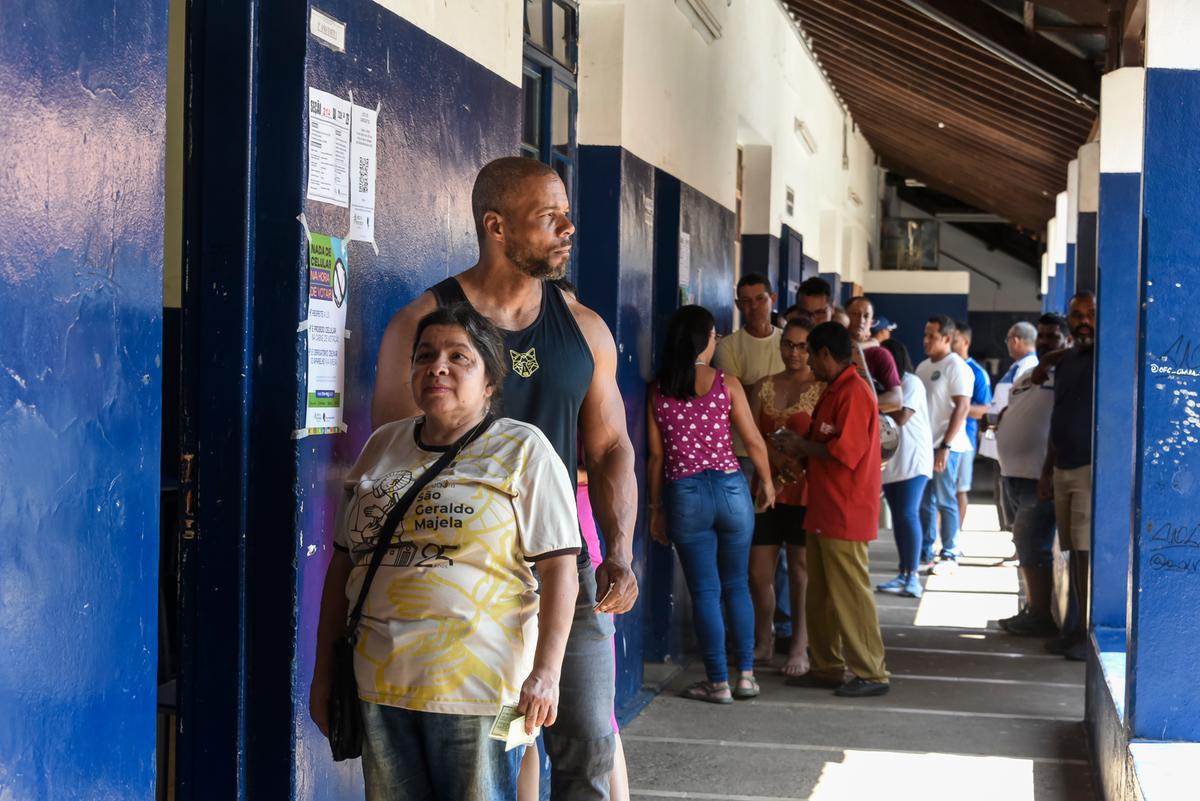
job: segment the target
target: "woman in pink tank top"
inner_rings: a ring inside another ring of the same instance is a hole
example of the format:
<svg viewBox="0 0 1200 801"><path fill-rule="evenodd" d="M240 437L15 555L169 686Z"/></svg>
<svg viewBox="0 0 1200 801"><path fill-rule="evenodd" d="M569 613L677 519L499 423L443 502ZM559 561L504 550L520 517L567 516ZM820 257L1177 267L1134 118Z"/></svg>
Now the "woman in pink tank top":
<svg viewBox="0 0 1200 801"><path fill-rule="evenodd" d="M648 407L648 485L651 515L651 534L656 542L675 546L693 603L693 619L708 678L682 691L684 697L721 704L758 695L759 689L753 673L754 613L748 583L749 553L754 524L754 505L732 448L731 426L737 429L759 474L767 477L761 492L764 507L774 506L774 491L765 443L754 423L742 384L709 366L717 341L712 313L699 306L684 306L671 317L657 381L650 388ZM726 626L722 606L727 613L738 677L730 688L726 652Z"/></svg>

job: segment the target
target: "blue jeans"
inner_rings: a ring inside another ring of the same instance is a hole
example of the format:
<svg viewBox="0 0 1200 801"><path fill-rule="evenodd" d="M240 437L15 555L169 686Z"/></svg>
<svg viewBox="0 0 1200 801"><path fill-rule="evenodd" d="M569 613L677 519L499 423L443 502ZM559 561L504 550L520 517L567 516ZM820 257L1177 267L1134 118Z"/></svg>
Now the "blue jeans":
<svg viewBox="0 0 1200 801"><path fill-rule="evenodd" d="M1037 480L1005 476L1002 480L1004 489L1003 496L1008 508L1009 518L1012 522L1012 532L1019 563L1023 567L1044 568L1052 565L1055 534L1055 507L1053 499L1044 501L1037 497Z"/></svg>
<svg viewBox="0 0 1200 801"><path fill-rule="evenodd" d="M505 743L488 737L494 717L420 712L362 701L365 731L362 764L367 801L516 801L517 779L524 747L505 752Z"/></svg>
<svg viewBox="0 0 1200 801"><path fill-rule="evenodd" d="M899 570L903 573L917 571L923 540L923 530L920 518L920 509L926 486L929 480L926 476L920 475L908 479L883 485L883 491L891 512L893 524L893 531L899 555Z"/></svg>
<svg viewBox="0 0 1200 801"><path fill-rule="evenodd" d="M723 682L728 680L725 632L722 604L728 614L736 667L742 671L751 671L753 666L754 616L748 580L748 562L754 522L753 506L747 484L741 473L724 473L710 470L666 483L664 494L669 536L679 557L692 598L694 623L709 681Z"/></svg>
<svg viewBox="0 0 1200 801"><path fill-rule="evenodd" d="M957 558L959 554L957 547L957 538L960 524L956 491L956 485L959 462L963 454L949 451L945 471L935 472L925 488L920 515L923 537L921 555L921 562L932 562L934 554L934 543L939 533L938 521L940 517L941 557L946 558Z"/></svg>

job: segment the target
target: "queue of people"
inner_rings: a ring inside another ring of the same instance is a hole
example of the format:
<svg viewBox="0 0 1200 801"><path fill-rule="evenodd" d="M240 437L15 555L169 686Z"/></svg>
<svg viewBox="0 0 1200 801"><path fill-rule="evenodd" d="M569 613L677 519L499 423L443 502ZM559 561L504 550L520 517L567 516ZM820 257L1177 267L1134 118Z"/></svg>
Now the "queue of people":
<svg viewBox="0 0 1200 801"><path fill-rule="evenodd" d="M632 445L616 380L617 351L607 325L563 281L574 237L563 183L553 169L533 159L502 157L481 169L471 197L481 256L477 264L435 285L394 316L382 339L371 411L374 431L345 478L323 593L309 711L322 733L344 739L349 692L368 800L532 801L541 795L541 753L549 759L551 799L626 799L629 792L614 703L613 616L630 611L639 597L631 544L639 503ZM681 692L685 698L724 706L760 694L756 671L770 662L781 622L791 637L782 671L788 686L827 689L850 699L884 695L890 685L874 592L920 597L922 571L952 571L959 558L960 493L968 489L977 436L968 427L995 410L1005 502L1010 505L1029 605L1002 625L1014 634L1052 634L1049 578L1054 518L1063 545L1080 554L1088 549L1090 466L1090 346L1095 324L1094 300L1072 299L1070 342L1059 317L1038 320L1035 361L1025 349L998 409L983 369L970 366L970 328L940 314L930 318L918 367L866 297L836 308L828 283L809 278L778 328L772 315L778 299L767 278L750 273L734 289L744 326L722 340L709 310L687 305L673 314L647 400L647 505L653 541L675 548L688 587L706 678ZM881 494L890 505L900 561L896 578L872 588L867 545L878 536ZM881 426L900 430L894 453L882 463ZM1028 345L1030 326L1010 331L1010 353ZM1086 558L1075 558L1077 592L1086 593ZM350 675L338 670L342 645L352 650ZM1081 640L1070 633L1056 645L1069 656Z"/></svg>

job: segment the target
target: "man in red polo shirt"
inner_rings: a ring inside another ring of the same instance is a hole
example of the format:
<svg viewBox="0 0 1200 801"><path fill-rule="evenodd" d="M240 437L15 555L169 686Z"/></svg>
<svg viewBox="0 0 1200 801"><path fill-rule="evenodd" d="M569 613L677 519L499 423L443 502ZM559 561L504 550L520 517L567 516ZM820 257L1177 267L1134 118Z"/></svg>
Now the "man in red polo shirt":
<svg viewBox="0 0 1200 801"><path fill-rule="evenodd" d="M884 664L884 651L868 569L868 543L877 537L880 496L880 447L877 406L873 393L852 364L852 341L846 329L835 323L825 323L810 331L807 344L809 365L817 378L829 384L814 409L808 437L792 441L807 459L808 508L806 514L808 585L806 597L812 667L808 673L787 679L788 685L836 688L835 694L844 697L881 696L889 691L889 675ZM854 675L845 679L847 669Z"/></svg>

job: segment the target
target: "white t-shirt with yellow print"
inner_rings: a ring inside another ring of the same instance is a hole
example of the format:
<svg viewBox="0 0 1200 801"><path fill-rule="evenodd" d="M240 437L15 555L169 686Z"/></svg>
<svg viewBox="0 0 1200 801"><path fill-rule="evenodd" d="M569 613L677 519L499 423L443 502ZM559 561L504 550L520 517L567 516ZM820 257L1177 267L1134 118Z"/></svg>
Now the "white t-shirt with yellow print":
<svg viewBox="0 0 1200 801"><path fill-rule="evenodd" d="M421 491L408 510L373 581L363 610L355 656L355 671L360 699L413 710L452 714L495 715L504 703L515 703L532 664L537 637L538 594L531 563L553 555L578 553L581 544L574 495L566 468L539 428L503 417L464 449L457 459ZM356 601L379 533L390 509L441 453L418 446L416 417L381 426L370 438L346 479L334 546L349 552L355 562L345 591L351 605Z"/></svg>

